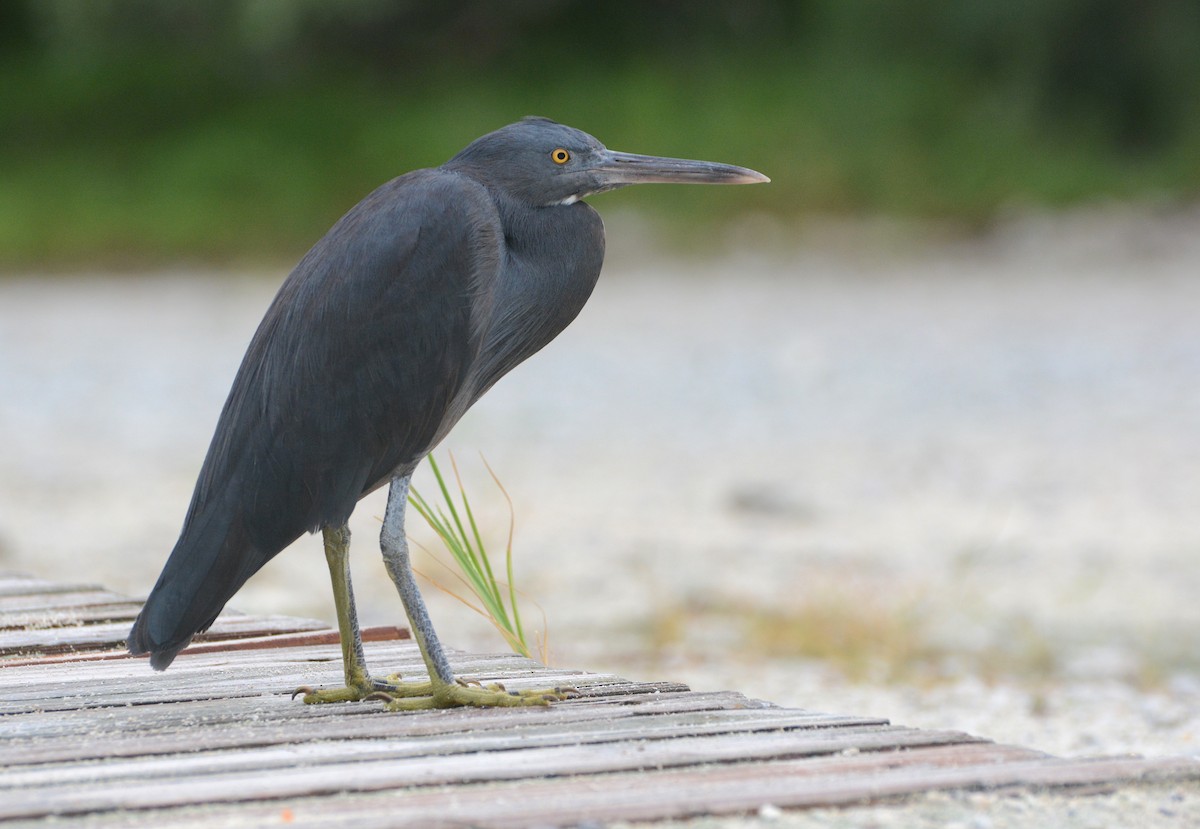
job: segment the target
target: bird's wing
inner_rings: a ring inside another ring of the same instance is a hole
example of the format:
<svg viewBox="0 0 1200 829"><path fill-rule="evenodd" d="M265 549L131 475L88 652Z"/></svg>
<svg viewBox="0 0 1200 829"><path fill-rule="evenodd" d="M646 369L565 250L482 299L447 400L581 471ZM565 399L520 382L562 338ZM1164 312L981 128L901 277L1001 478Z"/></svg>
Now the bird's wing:
<svg viewBox="0 0 1200 829"><path fill-rule="evenodd" d="M204 629L246 579L304 531L345 523L358 499L401 466L417 461L435 439L480 347L478 317L500 263L501 230L492 205L481 187L448 172L422 171L394 180L375 191L344 216L305 257L284 283L254 336L223 409L179 539L131 637L131 646L163 653L163 667L196 631Z"/></svg>
<svg viewBox="0 0 1200 829"><path fill-rule="evenodd" d="M233 386L197 488L197 500L206 500L215 488L225 485L231 459L246 458L237 468L250 475L261 497L277 497L305 519L300 530L344 523L358 498L401 464L417 459L433 440L479 349L478 306L499 267L500 225L480 187L456 176L429 171L396 179L364 199L311 250L282 287L253 340Z"/></svg>

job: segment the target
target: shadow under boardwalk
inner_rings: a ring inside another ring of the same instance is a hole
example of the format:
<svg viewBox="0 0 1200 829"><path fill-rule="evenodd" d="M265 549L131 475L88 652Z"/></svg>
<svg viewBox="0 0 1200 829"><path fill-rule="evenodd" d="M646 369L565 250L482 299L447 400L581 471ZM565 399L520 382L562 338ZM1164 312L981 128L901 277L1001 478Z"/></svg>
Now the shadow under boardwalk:
<svg viewBox="0 0 1200 829"><path fill-rule="evenodd" d="M152 673L145 660L122 655L122 642L138 604L98 587L61 585L19 576L0 576L0 820L51 821L58 816L77 816L94 826L342 825L522 827L568 825L580 822L754 812L767 803L783 807L846 805L932 790L1016 787L1108 788L1159 779L1200 779L1200 761L1184 758L1063 759L1025 748L995 744L960 732L911 729L878 719L781 708L734 693L696 693L677 683L640 683L609 675L550 669L517 656L452 653L452 665L460 675L517 689L571 684L581 696L546 708L466 710L388 714L376 702L307 706L289 697L298 685L340 685L341 664L336 632L313 620L226 614L164 673ZM418 651L400 628L376 628L367 647L370 664L417 678L424 670Z"/></svg>

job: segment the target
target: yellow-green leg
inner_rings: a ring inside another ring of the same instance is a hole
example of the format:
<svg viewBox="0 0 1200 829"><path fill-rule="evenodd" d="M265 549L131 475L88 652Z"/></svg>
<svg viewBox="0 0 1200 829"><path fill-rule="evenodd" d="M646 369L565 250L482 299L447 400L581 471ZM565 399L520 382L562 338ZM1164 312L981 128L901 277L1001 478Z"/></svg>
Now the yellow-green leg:
<svg viewBox="0 0 1200 829"><path fill-rule="evenodd" d="M386 706L390 710L413 710L467 706L513 706L546 705L551 701L565 698L571 693L570 689L551 689L536 691L509 692L499 685L488 687L456 680L433 626L413 575L404 528L404 516L409 487L409 476L403 474L392 481L380 540L385 566L398 591L431 680L423 683L399 683L379 694L390 698Z"/></svg>
<svg viewBox="0 0 1200 829"><path fill-rule="evenodd" d="M331 579L343 659L345 688L314 690L307 688L298 689L297 693L304 692L304 703L337 702L362 700L387 685L372 681L366 666L349 569L350 530L344 525L337 528L327 527L323 529L324 548Z"/></svg>
<svg viewBox="0 0 1200 829"><path fill-rule="evenodd" d="M411 570L403 524L410 479L406 476L393 480L380 544L388 571L397 587L430 677L428 682L404 682L395 674L383 682L372 679L366 666L349 569L350 532L347 526L323 529L324 547L331 580L343 657L345 687L315 690L305 686L297 690L305 703L346 702L372 698L385 700L387 710L413 710L462 706L512 706L543 705L570 695L573 689L550 689L543 691L510 692L498 684L487 687L455 678L434 630Z"/></svg>

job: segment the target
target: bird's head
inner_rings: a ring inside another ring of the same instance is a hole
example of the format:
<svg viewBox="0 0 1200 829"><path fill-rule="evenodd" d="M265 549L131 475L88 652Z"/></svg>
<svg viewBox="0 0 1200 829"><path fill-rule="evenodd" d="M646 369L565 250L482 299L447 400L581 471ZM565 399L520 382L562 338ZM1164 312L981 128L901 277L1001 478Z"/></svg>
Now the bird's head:
<svg viewBox="0 0 1200 829"><path fill-rule="evenodd" d="M589 134L544 118L529 117L476 139L444 166L465 172L490 187L497 188L533 206L567 205L594 194L634 184L655 183L744 184L770 181L767 177L750 169L721 163L649 156L611 151Z"/></svg>

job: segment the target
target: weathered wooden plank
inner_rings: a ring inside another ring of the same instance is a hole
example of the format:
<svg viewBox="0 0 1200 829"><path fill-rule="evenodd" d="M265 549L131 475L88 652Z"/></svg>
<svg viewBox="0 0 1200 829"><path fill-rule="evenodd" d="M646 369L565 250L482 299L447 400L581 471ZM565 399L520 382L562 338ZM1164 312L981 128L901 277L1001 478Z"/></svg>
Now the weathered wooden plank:
<svg viewBox="0 0 1200 829"><path fill-rule="evenodd" d="M256 774L287 775L296 765L322 768L327 776L324 785L340 776L354 776L372 761L394 764L413 759L426 766L436 761L445 765L445 781L501 779L511 776L511 766L532 763L537 768L557 768L579 773L595 773L626 769L828 754L852 748L862 751L979 741L962 733L925 731L893 726L792 729L775 728L741 729L705 729L666 723L659 729L647 728L648 723L637 723L631 728L604 728L593 722L572 728L521 729L520 733L463 731L452 734L418 737L341 739L334 741L301 741L265 746L247 744L230 749L126 758L104 758L102 765L92 761L68 761L21 767L7 766L0 777L0 791L97 785L107 787L124 782L156 783L231 773L246 775L243 786ZM482 751L504 759L505 770L479 771L476 760Z"/></svg>
<svg viewBox="0 0 1200 829"><path fill-rule="evenodd" d="M126 666L127 676L105 682L88 673L80 672L66 682L48 679L35 686L7 684L0 688L0 714L28 711L68 710L79 707L138 705L212 698L257 697L265 694L290 696L299 686L341 686L341 677L326 671L323 675L304 666L280 666L275 669L244 672L236 665L213 666L210 673L189 683L188 676L171 672L163 674L151 673L144 664L117 663ZM577 672L537 672L521 666L503 666L489 661L461 660L461 674L487 683L500 682L513 689L572 685L585 677ZM593 695L624 693L631 686L614 676L589 679L589 693ZM424 676L424 666L415 660L397 664L405 675L418 679ZM676 683L657 686L661 690L682 690ZM327 681L316 681L322 675Z"/></svg>
<svg viewBox="0 0 1200 829"><path fill-rule="evenodd" d="M256 650L341 644L338 632L332 629L318 629L294 633L272 632L259 636L245 636L234 638L218 638L189 645L186 653L190 656L202 653L226 652L240 650ZM0 668L31 666L41 669L53 664L117 660L133 658L122 643L116 648L58 654L11 656L0 660ZM361 636L364 643L412 639L408 629L394 626L375 626L362 629Z"/></svg>
<svg viewBox="0 0 1200 829"><path fill-rule="evenodd" d="M129 632L129 625L126 621L66 627L54 627L41 629L0 631L0 655L13 655L31 653L52 653L107 648L122 645ZM207 633L197 637L197 642L219 638L261 635L271 631L327 630L327 625L321 622L282 616L261 617L221 615Z"/></svg>
<svg viewBox="0 0 1200 829"><path fill-rule="evenodd" d="M277 697L264 696L259 698L200 700L142 706L76 708L71 710L31 713L0 719L0 751L10 763L7 746L51 743L56 740L75 741L81 733L95 739L101 753L112 735L128 734L130 739L142 739L143 733L166 734L181 731L198 736L254 726L285 728L291 733L306 733L326 720L339 721L337 727L356 729L355 721L363 717L372 721L364 726L368 733L377 728L382 735L450 733L464 728L460 711L437 711L402 717L391 716L372 703L311 706ZM735 692L636 692L605 697L595 704L587 698L572 701L569 707L556 706L526 710L489 709L485 717L471 723L472 728L512 729L558 721L593 721L715 711L781 711L786 709L758 706ZM814 717L815 723L824 718L835 724L847 718L793 709L794 713ZM887 724L876 718L852 718L856 725Z"/></svg>
<svg viewBox="0 0 1200 829"><path fill-rule="evenodd" d="M52 592L4 593L0 584L0 615L21 611L59 611L64 612L70 609L95 605L128 604L140 606L141 602L134 601L123 595L105 589L97 588L63 590Z"/></svg>
<svg viewBox="0 0 1200 829"><path fill-rule="evenodd" d="M0 670L0 713L59 710L88 706L139 705L215 697L259 696L265 693L289 694L301 685L334 686L341 684L340 650L328 646L288 648L284 651L224 652L181 657L169 672L152 673L144 660L54 664L48 666L28 665ZM530 660L511 654L479 656L451 652L451 662L460 674L487 682L499 681L516 689L572 684L586 675L577 671L551 671ZM396 641L368 646L368 662L416 678L425 677L424 663L414 642ZM606 683L613 684L608 693L623 693L630 683L615 676L587 675L592 694L604 693ZM677 683L657 683L657 690L686 690Z"/></svg>
<svg viewBox="0 0 1200 829"><path fill-rule="evenodd" d="M131 625L140 610L141 604L127 602L121 603L82 605L63 610L50 609L13 611L0 613L0 631L12 631L26 629L57 628L74 627L105 622L121 622L127 626Z"/></svg>
<svg viewBox="0 0 1200 829"><path fill-rule="evenodd" d="M77 734L51 739L8 738L0 749L1 789L15 779L21 766L37 764L39 772L92 759L142 758L150 756L192 754L207 751L290 746L299 743L371 741L373 749L389 738L407 741L411 751L423 746L432 754L453 751L495 751L548 746L773 731L803 730L809 733L887 727L887 722L855 717L841 717L784 709L757 709L709 711L616 716L607 708L560 705L541 717L503 717L472 717L470 722L444 723L437 731L416 729L423 719L375 711L374 716L238 723L223 727L159 729L133 732L102 728L89 731L88 745L81 746Z"/></svg>
<svg viewBox="0 0 1200 829"><path fill-rule="evenodd" d="M83 673L101 680L154 678L160 685L183 680L188 684L219 683L238 678L254 682L254 675L283 675L305 670L315 675L314 681L336 681L341 679L341 652L327 641L320 644L238 653L229 647L189 647L179 655L169 671L159 673L151 671L146 657L128 657L125 662L104 661L84 665L85 660L52 660L0 661L0 688L26 684L32 675L40 681L72 683ZM367 662L379 673L391 672L397 666L424 674L424 664L414 642L403 639L387 639L366 645ZM282 617L278 631L268 628L273 619L232 617L227 624L218 619L221 629L214 625L214 634L205 634L207 640L215 640L222 630L260 632L267 636L298 632L334 632L319 623ZM450 650L450 655L469 667L492 666L499 670L510 670L515 666L527 671L545 671L544 665L515 654L471 654Z"/></svg>
<svg viewBox="0 0 1200 829"><path fill-rule="evenodd" d="M82 591L102 591L106 589L100 585L61 583L19 574L6 573L0 575L0 596L10 596L77 592Z"/></svg>
<svg viewBox="0 0 1200 829"><path fill-rule="evenodd" d="M451 789L392 789L346 797L314 797L276 801L90 815L87 825L112 829L119 827L253 827L284 824L297 827L352 827L382 825L404 829L462 829L523 829L527 827L753 813L765 804L787 807L842 806L929 791L959 789L999 789L1031 785L1041 788L1061 784L1036 782L1063 774L1095 784L1191 778L1191 769L1178 767L1174 761L1058 761L1026 758L1020 749L1000 746L972 746L969 761L955 747L761 764L698 767L607 775L510 781ZM919 754L916 774L910 766L914 752Z"/></svg>
<svg viewBox="0 0 1200 829"><path fill-rule="evenodd" d="M4 773L4 796L0 801L0 817L27 817L54 813L73 814L109 809L172 806L198 802L213 803L366 791L407 786L457 785L568 774L579 775L821 755L960 743L974 739L960 733L895 728L825 733L778 732L608 743L511 750L498 754L464 749L465 753L429 754L430 745L414 746L411 741L393 741L295 745L284 749L251 750L188 758L96 762L72 774L35 770Z"/></svg>

